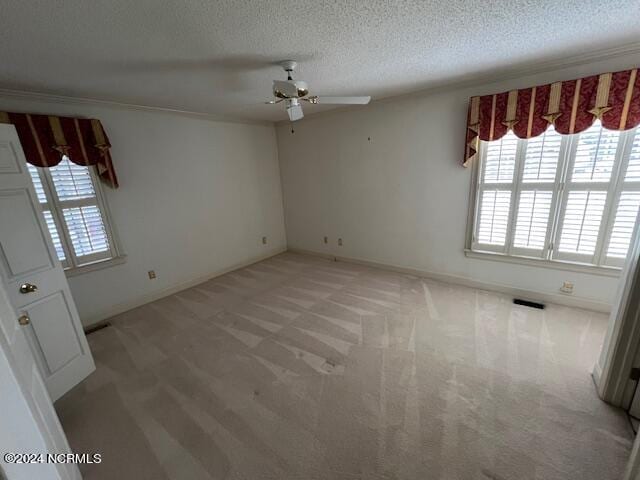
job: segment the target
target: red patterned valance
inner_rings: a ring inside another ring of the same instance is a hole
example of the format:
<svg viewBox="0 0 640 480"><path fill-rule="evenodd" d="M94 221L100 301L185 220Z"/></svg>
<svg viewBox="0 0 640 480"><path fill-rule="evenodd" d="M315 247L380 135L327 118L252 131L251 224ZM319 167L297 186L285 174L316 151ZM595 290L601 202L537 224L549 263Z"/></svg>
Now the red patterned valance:
<svg viewBox="0 0 640 480"><path fill-rule="evenodd" d="M13 124L17 131L26 159L30 164L40 167L51 167L57 165L65 154L74 163L85 166L96 166L100 178L111 187L118 188L118 183L110 155L110 143L99 120L18 113L0 112L0 123Z"/></svg>
<svg viewBox="0 0 640 480"><path fill-rule="evenodd" d="M465 154L463 165L467 167L477 154L479 140L488 141L500 139L511 129L518 138L531 138L542 134L550 124L554 125L556 131L562 134L571 134L583 131L593 124L596 119L600 119L604 127L613 130L624 130L636 127L640 122L640 76L637 69L614 72L529 88L470 98L468 113Z"/></svg>

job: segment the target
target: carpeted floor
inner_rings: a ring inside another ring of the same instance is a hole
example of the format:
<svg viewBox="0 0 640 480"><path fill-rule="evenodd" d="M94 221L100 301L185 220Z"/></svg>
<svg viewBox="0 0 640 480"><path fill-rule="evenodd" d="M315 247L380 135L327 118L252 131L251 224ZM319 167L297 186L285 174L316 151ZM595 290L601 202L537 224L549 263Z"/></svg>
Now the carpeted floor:
<svg viewBox="0 0 640 480"><path fill-rule="evenodd" d="M509 297L360 266L286 253L112 318L113 325L88 336L98 370L55 404L73 449L79 453L102 452L103 464L82 466L85 480L302 479L306 480L447 479L476 480L570 479L618 480L632 445L630 432L623 414L598 400L589 374L606 329L607 315L552 305L543 311L513 305Z"/></svg>

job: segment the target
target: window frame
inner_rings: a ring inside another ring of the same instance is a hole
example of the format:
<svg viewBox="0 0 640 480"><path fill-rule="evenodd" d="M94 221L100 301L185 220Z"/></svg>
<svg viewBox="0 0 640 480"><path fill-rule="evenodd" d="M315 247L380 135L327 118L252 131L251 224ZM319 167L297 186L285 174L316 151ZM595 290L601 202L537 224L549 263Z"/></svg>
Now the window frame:
<svg viewBox="0 0 640 480"><path fill-rule="evenodd" d="M66 275L71 276L100 268L122 263L124 262L125 256L120 248L118 238L114 228L110 213L102 187L102 183L97 174L94 166L87 166L94 192L96 197L71 200L60 200L51 174L48 168L35 167L37 171L47 202L39 203L41 212L48 211L50 212L58 234L65 258L61 263ZM89 255L78 257L75 253L69 231L64 218L63 209L74 208L96 205L101 214L103 224L109 245L108 250Z"/></svg>
<svg viewBox="0 0 640 480"><path fill-rule="evenodd" d="M468 257L497 260L528 265L535 265L618 277L626 259L615 257L608 257L607 253L620 197L624 191L640 191L640 181L624 182L635 135L640 136L640 127L621 131L610 181L599 185L595 182L574 182L570 181L580 134L562 135L555 182L522 182L527 139L518 139L515 160L513 181L509 183L483 184L482 181L489 142L480 141L477 159L471 166L471 183L465 243L465 253ZM581 255L558 251L567 199L570 191L582 190L607 191L596 248L593 255ZM513 246L521 191L538 190L548 191L553 188L544 250L530 249ZM477 242L482 191L495 189L510 191L512 196L505 245L488 245ZM631 238L631 245L638 232L640 222L636 222Z"/></svg>

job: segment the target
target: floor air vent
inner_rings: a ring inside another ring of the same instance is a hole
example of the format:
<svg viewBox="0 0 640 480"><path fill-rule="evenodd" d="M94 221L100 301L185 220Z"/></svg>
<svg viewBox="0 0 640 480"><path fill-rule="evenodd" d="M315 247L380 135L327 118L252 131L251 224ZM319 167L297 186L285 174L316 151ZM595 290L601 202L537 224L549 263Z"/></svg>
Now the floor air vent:
<svg viewBox="0 0 640 480"><path fill-rule="evenodd" d="M106 322L101 324L85 329L85 335L88 335L95 332L108 327L111 326L111 322Z"/></svg>
<svg viewBox="0 0 640 480"><path fill-rule="evenodd" d="M534 302L516 298L513 301L514 304L519 305L525 306L538 309L544 309L545 305L541 303Z"/></svg>

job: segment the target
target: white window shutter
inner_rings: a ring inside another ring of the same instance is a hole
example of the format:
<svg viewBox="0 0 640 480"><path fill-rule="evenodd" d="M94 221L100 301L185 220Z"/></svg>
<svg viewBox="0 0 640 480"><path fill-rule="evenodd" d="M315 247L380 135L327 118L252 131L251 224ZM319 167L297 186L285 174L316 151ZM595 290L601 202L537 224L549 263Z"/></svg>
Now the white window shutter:
<svg viewBox="0 0 640 480"><path fill-rule="evenodd" d="M553 193L552 191L529 190L524 190L520 193L513 245L517 248L522 248L538 250L543 250L545 246Z"/></svg>
<svg viewBox="0 0 640 480"><path fill-rule="evenodd" d="M640 130L636 130L633 141L628 162L624 180L627 182L640 182Z"/></svg>
<svg viewBox="0 0 640 480"><path fill-rule="evenodd" d="M601 127L600 122L596 122L592 127L579 134L578 142L575 154L575 159L571 179L572 182L609 182L611 178L620 136L620 132L607 130Z"/></svg>
<svg viewBox="0 0 640 480"><path fill-rule="evenodd" d="M599 231L607 195L606 191L577 190L569 192L565 209L560 240L558 248L559 252L590 256L594 255L598 239Z"/></svg>
<svg viewBox="0 0 640 480"><path fill-rule="evenodd" d="M622 192L616 209L615 218L612 229L607 250L607 257L618 258L626 258L629 247L634 230L639 207L640 207L640 191L631 191L627 192Z"/></svg>
<svg viewBox="0 0 640 480"><path fill-rule="evenodd" d="M511 131L498 141L488 143L485 157L484 166L483 183L512 183L515 169L515 161L518 139Z"/></svg>
<svg viewBox="0 0 640 480"><path fill-rule="evenodd" d="M63 160L56 166L49 169L59 201L77 200L95 197L95 192L88 167L77 165L71 162L67 157L63 157Z"/></svg>
<svg viewBox="0 0 640 480"><path fill-rule="evenodd" d="M39 173L38 168L28 163L27 164L27 168L32 180L36 193L38 200L41 204L47 204L47 199Z"/></svg>
<svg viewBox="0 0 640 480"><path fill-rule="evenodd" d="M477 237L477 242L481 244L492 245L504 245L506 239L509 217L511 202L511 192L503 190L485 190L482 194L479 213L480 218Z"/></svg>
<svg viewBox="0 0 640 480"><path fill-rule="evenodd" d="M77 257L82 257L108 251L109 249L109 243L101 214L97 206L85 206L83 207L63 209L63 214L73 248Z"/></svg>
<svg viewBox="0 0 640 480"><path fill-rule="evenodd" d="M640 203L640 132L637 130L630 133L627 139L629 143L628 156L624 165L623 180L620 185L621 191L616 205L606 248L606 264L613 266L622 266L627 255L636 227L636 221Z"/></svg>
<svg viewBox="0 0 640 480"><path fill-rule="evenodd" d="M56 225L53 216L49 210L45 210L43 213L45 220L47 226L58 258L62 262L66 261L66 257Z"/></svg>
<svg viewBox="0 0 640 480"><path fill-rule="evenodd" d="M96 191L95 179L89 167L74 164L65 156L58 165L44 169L28 165L28 170L31 176L56 253L65 268L80 266L113 257L115 252L101 207L101 202Z"/></svg>
<svg viewBox="0 0 640 480"><path fill-rule="evenodd" d="M617 267L623 264L636 231L636 222L640 206L640 132L636 130L628 132L612 131L603 128L598 120L590 128L576 135L559 135L551 125L542 135L526 140L519 139L511 132L498 141L482 142L480 152L480 165L471 250L489 251L507 256L517 256L557 261Z"/></svg>
<svg viewBox="0 0 640 480"><path fill-rule="evenodd" d="M562 136L551 126L544 134L527 140L526 145L526 151L524 161L522 180L523 183L553 183L556 178L562 140Z"/></svg>

